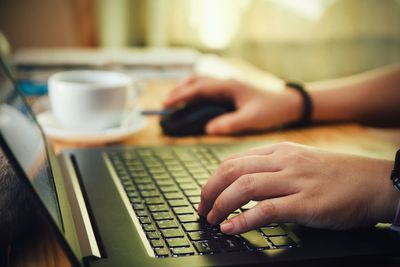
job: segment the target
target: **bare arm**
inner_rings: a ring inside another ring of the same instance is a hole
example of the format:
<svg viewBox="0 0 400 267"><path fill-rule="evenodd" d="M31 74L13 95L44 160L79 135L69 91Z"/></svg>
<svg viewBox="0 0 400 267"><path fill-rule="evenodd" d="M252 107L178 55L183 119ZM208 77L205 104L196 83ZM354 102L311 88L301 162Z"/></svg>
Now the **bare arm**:
<svg viewBox="0 0 400 267"><path fill-rule="evenodd" d="M354 121L383 124L400 125L400 64L389 66L350 77L337 79L333 80L310 83L306 85L310 92L314 103L314 108L313 121Z"/></svg>

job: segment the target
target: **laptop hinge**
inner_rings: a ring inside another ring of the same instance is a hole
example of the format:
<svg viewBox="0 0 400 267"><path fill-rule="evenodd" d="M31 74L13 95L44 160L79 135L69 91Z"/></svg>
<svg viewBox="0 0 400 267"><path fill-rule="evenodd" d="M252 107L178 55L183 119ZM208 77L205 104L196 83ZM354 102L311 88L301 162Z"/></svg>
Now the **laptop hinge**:
<svg viewBox="0 0 400 267"><path fill-rule="evenodd" d="M83 258L92 257L101 258L101 254L94 232L92 224L90 218L85 200L80 185L77 172L71 157L65 154L61 154L61 163L64 173L64 178L67 192L70 202L71 208L80 245L80 247Z"/></svg>

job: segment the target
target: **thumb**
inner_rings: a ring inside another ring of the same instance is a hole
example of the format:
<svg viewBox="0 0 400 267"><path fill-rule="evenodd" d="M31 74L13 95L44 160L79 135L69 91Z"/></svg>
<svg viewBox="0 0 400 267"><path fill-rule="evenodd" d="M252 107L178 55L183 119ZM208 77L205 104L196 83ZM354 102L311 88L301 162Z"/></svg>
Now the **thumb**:
<svg viewBox="0 0 400 267"><path fill-rule="evenodd" d="M247 115L241 110L236 110L236 111L224 114L213 119L206 125L206 132L209 134L230 134L244 129L249 122L249 119Z"/></svg>

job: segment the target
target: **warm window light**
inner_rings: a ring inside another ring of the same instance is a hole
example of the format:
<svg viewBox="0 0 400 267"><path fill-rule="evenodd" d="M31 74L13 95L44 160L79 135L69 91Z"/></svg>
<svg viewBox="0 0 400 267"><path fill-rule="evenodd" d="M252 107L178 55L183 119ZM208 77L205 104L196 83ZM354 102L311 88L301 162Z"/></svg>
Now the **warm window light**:
<svg viewBox="0 0 400 267"><path fill-rule="evenodd" d="M297 14L302 16L307 19L313 20L317 20L321 18L323 14L327 7L334 3L337 0L269 0L286 7L286 8L291 10Z"/></svg>
<svg viewBox="0 0 400 267"><path fill-rule="evenodd" d="M207 47L213 49L225 49L230 43L239 26L241 13L245 10L250 1L246 0L232 1L234 0L217 0L219 1L211 0L192 0L190 7L190 23L192 27L197 29L200 42L204 44Z"/></svg>

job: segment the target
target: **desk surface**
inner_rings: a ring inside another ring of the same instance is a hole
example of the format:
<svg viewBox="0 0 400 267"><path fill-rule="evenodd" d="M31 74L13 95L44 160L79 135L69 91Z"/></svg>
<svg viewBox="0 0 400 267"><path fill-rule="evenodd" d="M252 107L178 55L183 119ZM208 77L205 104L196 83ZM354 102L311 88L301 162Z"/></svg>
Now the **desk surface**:
<svg viewBox="0 0 400 267"><path fill-rule="evenodd" d="M382 158L391 159L400 143L389 142L383 139L382 134L365 127L353 124L329 125L316 126L304 129L293 130L274 132L263 132L250 135L223 137L213 136L182 138L170 138L163 135L158 125L158 117L149 118L149 125L142 131L122 141L122 144L131 145L149 145L172 144L201 143L219 143L253 141L263 141L270 142L291 141L320 147L328 150ZM70 266L54 238L49 232L46 227L41 227L44 229L38 229L39 241L34 241L30 238L22 243L26 244L15 249L11 248L10 253L10 266ZM165 99L171 89L176 85L177 81L152 81L146 83L144 92L141 101L142 105L147 108L159 108L163 99ZM68 147L84 147L86 144L68 144L61 141L54 141L53 139L52 143L56 152Z"/></svg>

